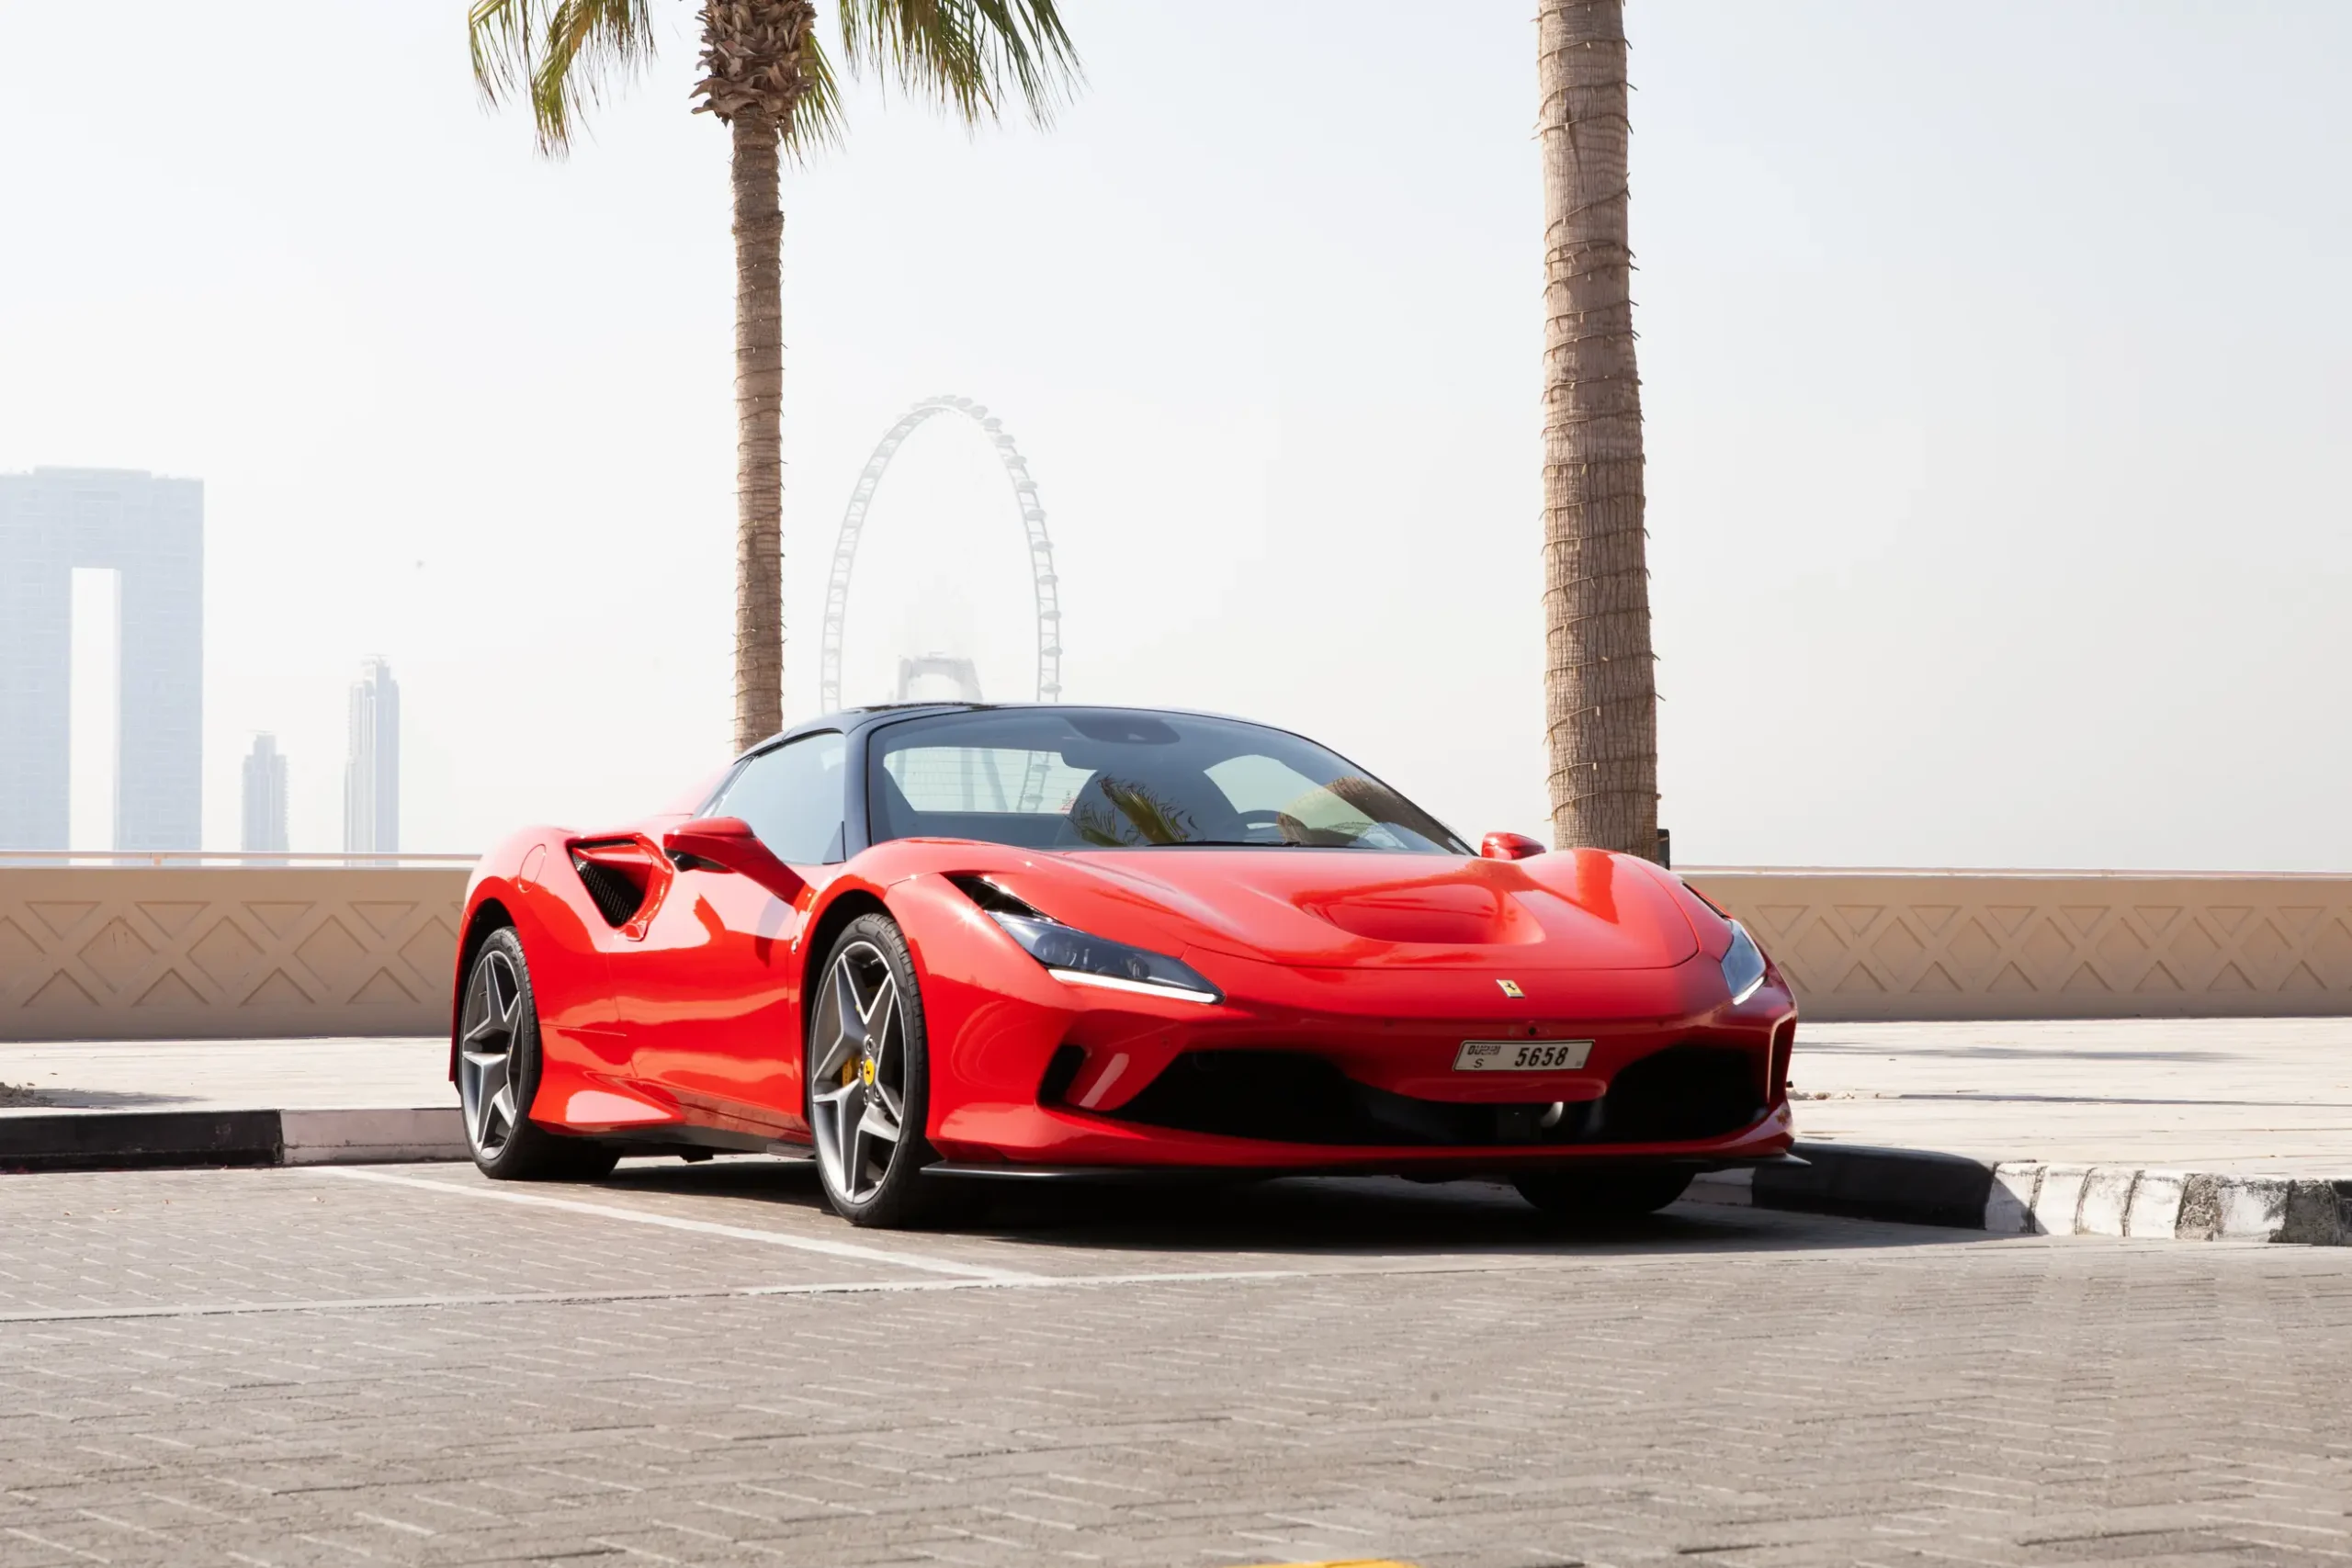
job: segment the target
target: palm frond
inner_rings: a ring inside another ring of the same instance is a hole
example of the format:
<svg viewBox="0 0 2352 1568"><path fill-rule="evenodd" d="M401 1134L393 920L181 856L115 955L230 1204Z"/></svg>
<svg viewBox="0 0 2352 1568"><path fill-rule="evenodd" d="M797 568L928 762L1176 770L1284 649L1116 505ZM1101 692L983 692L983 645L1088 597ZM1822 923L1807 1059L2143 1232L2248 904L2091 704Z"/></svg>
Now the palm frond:
<svg viewBox="0 0 2352 1568"><path fill-rule="evenodd" d="M870 69L896 82L915 98L930 100L968 126L1003 118L1009 92L1034 123L1045 125L1077 79L1080 65L1054 0L838 0L845 65L853 74Z"/></svg>
<svg viewBox="0 0 2352 1568"><path fill-rule="evenodd" d="M830 60L813 28L803 39L800 51L800 69L805 86L791 113L789 123L783 129L783 147L794 157L804 160L814 151L841 146L843 137L843 122L838 86Z"/></svg>
<svg viewBox="0 0 2352 1568"><path fill-rule="evenodd" d="M648 0L476 0L467 17L475 81L491 103L518 92L528 99L541 151L554 154L566 151L581 111L600 99L606 87L625 81L652 57L653 44Z"/></svg>
<svg viewBox="0 0 2352 1568"><path fill-rule="evenodd" d="M1123 780L1106 774L1099 777L1069 812L1073 829L1088 843L1107 847L1131 846L1140 842L1159 845L1184 843L1199 836L1189 812L1138 782ZM1102 805L1089 796L1099 793Z"/></svg>

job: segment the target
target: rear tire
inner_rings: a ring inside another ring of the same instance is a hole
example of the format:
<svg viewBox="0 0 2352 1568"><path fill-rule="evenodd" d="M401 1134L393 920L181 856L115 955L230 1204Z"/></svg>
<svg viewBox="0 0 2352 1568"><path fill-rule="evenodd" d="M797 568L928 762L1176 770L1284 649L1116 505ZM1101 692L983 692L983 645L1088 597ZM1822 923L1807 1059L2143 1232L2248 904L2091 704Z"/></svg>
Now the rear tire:
<svg viewBox="0 0 2352 1568"><path fill-rule="evenodd" d="M520 940L511 928L501 928L486 937L469 970L459 1016L458 1066L460 1107L470 1153L479 1170L493 1179L594 1179L610 1173L619 1156L617 1149L590 1140L554 1133L533 1122L527 1115L541 1077L540 1037L527 964Z"/></svg>
<svg viewBox="0 0 2352 1568"><path fill-rule="evenodd" d="M910 953L898 926L887 915L863 915L843 929L820 973L804 1054L808 1114L825 1196L834 1212L859 1227L910 1228L946 1224L969 1211L968 1184L922 1174L939 1157L924 1136L929 1103L928 1052L923 1010Z"/></svg>
<svg viewBox="0 0 2352 1568"><path fill-rule="evenodd" d="M1684 1167L1637 1167L1587 1171L1557 1170L1521 1172L1511 1179L1521 1196L1553 1222L1568 1224L1620 1223L1655 1213L1679 1199L1694 1179L1695 1171Z"/></svg>

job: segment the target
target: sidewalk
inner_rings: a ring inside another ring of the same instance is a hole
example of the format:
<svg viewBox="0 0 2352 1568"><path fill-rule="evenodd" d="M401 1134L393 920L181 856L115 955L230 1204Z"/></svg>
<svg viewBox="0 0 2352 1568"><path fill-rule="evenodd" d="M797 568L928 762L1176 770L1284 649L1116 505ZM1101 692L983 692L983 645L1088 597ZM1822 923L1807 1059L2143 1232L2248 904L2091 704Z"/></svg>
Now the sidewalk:
<svg viewBox="0 0 2352 1568"><path fill-rule="evenodd" d="M1702 1181L1693 1197L2014 1230L2352 1239L2352 1019L1838 1024L1803 1025L1791 1077L1804 1169L1727 1174ZM44 1138L64 1152L29 1163L104 1163L111 1128L146 1140L141 1163L206 1163L207 1155L242 1164L464 1156L444 1040L324 1039L297 1041L0 1044L0 1168L27 1164L26 1152Z"/></svg>
<svg viewBox="0 0 2352 1568"><path fill-rule="evenodd" d="M2332 1178L2352 1175L2352 1019L2206 1020L1801 1024L1791 1072L1797 1130L1805 1140L1950 1151L1984 1161L2159 1166L2233 1174Z"/></svg>
<svg viewBox="0 0 2352 1568"><path fill-rule="evenodd" d="M1791 1075L1796 1125L1809 1168L1714 1174L1693 1186L1694 1199L1963 1225L2001 1234L2075 1234L2179 1239L2243 1239L2352 1245L2352 1019L2292 1019L1802 1025Z"/></svg>
<svg viewBox="0 0 2352 1568"><path fill-rule="evenodd" d="M454 1088L447 1082L447 1043L433 1038L334 1038L307 1040L30 1043L0 1043L0 1169L379 1162L466 1157Z"/></svg>
<svg viewBox="0 0 2352 1568"><path fill-rule="evenodd" d="M297 1040L0 1043L0 1117L65 1109L87 1111L187 1111L455 1106L455 1089L447 1080L448 1043L439 1038L326 1038Z"/></svg>

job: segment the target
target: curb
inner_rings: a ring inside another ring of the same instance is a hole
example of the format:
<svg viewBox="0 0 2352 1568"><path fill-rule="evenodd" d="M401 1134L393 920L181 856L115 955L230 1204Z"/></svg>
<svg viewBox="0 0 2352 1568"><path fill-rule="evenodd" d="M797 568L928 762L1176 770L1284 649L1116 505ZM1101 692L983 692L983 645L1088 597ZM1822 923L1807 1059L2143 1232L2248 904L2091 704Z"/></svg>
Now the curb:
<svg viewBox="0 0 2352 1568"><path fill-rule="evenodd" d="M2017 1162L1992 1164L1940 1152L1800 1142L1794 1151L1807 1163L1711 1172L1694 1180L1686 1201L2015 1235L2078 1235L2181 1240L2249 1240L2329 1246L2352 1246L2352 1179L2252 1177L2163 1168ZM208 1167L257 1167L461 1160L470 1157L457 1106L401 1108L34 1113L0 1117L0 1171L15 1172Z"/></svg>
<svg viewBox="0 0 2352 1568"><path fill-rule="evenodd" d="M469 1158L462 1122L455 1105L447 1107L297 1111L256 1110L28 1114L0 1117L0 1172L400 1162Z"/></svg>
<svg viewBox="0 0 2352 1568"><path fill-rule="evenodd" d="M1808 1165L1712 1172L1695 1180L1688 1200L1982 1231L1998 1235L2076 1235L2179 1240L2248 1240L2328 1246L2352 1246L2352 1178L2297 1179L2195 1172L2168 1168L2013 1162L1993 1164L1938 1152L1799 1142L1794 1150Z"/></svg>

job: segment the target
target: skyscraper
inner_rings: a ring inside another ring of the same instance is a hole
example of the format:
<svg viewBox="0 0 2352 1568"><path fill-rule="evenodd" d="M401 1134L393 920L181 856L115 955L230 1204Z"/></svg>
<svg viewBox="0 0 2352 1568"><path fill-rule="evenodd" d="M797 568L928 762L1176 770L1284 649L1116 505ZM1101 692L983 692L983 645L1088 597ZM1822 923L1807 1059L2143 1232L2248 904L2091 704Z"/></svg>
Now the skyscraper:
<svg viewBox="0 0 2352 1568"><path fill-rule="evenodd" d="M203 520L201 482L127 470L47 468L0 477L0 848L44 850L67 848L71 764L69 747L73 579L75 568L108 568L119 574L119 656L113 847L130 851L199 848L201 804Z"/></svg>
<svg viewBox="0 0 2352 1568"><path fill-rule="evenodd" d="M395 852L399 848L399 690L383 658L371 658L363 663L361 677L349 690L348 742L345 788L345 851Z"/></svg>
<svg viewBox="0 0 2352 1568"><path fill-rule="evenodd" d="M256 735L243 765L243 779L241 849L247 852L285 852L288 849L286 759L277 750L274 735L265 732Z"/></svg>

